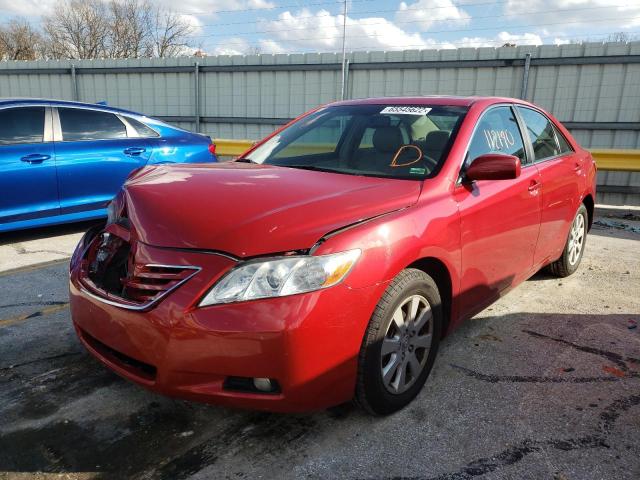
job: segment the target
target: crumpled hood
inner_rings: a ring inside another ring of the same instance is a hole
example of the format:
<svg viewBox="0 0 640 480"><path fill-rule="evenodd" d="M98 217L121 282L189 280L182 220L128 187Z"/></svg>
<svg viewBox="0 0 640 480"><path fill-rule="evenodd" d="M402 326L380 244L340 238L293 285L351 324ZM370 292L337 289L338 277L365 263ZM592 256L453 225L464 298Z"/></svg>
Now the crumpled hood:
<svg viewBox="0 0 640 480"><path fill-rule="evenodd" d="M260 255L309 248L328 232L366 219L411 205L417 201L421 186L421 181L378 178L321 172L281 167L231 162L214 165L192 164L147 167L131 177L125 185L128 215L139 239L153 246L218 250L242 257Z"/></svg>

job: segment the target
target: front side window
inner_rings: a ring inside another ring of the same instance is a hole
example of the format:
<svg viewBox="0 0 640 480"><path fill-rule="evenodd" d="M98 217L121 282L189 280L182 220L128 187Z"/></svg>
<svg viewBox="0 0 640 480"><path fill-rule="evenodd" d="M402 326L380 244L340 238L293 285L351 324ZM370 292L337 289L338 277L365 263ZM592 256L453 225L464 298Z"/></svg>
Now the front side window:
<svg viewBox="0 0 640 480"><path fill-rule="evenodd" d="M9 108L0 110L0 145L39 143L43 142L44 135L45 107L21 107L19 108Z"/></svg>
<svg viewBox="0 0 640 480"><path fill-rule="evenodd" d="M496 153L513 155L519 158L522 164L526 164L526 157L524 145L521 133L518 124L511 107L507 106L493 107L485 113L481 118L476 128L471 142L466 160L466 165L470 165L473 160L478 157L485 154Z"/></svg>
<svg viewBox="0 0 640 480"><path fill-rule="evenodd" d="M62 132L63 141L80 141L127 138L126 126L113 114L105 112L84 109L64 108L58 108Z"/></svg>
<svg viewBox="0 0 640 480"><path fill-rule="evenodd" d="M517 107L526 126L527 131L532 144L535 160L537 161L556 156L561 153L557 143L553 125L547 118L547 117L536 111L525 107Z"/></svg>
<svg viewBox="0 0 640 480"><path fill-rule="evenodd" d="M342 105L323 108L303 118L273 137L239 160L295 168L329 171L347 174L396 178L424 178L435 175L444 161L466 112L467 107L416 105Z"/></svg>

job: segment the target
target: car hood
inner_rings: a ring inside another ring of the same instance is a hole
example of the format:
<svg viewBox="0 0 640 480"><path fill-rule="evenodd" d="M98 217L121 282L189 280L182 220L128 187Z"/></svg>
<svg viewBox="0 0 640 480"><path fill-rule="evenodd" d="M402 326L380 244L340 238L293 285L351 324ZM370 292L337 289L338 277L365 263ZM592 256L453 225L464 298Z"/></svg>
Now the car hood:
<svg viewBox="0 0 640 480"><path fill-rule="evenodd" d="M147 167L132 176L124 185L129 219L140 240L153 246L217 250L241 257L261 255L309 248L328 232L392 211L409 206L417 201L422 181L367 177L234 162L212 165L200 164L157 166Z"/></svg>

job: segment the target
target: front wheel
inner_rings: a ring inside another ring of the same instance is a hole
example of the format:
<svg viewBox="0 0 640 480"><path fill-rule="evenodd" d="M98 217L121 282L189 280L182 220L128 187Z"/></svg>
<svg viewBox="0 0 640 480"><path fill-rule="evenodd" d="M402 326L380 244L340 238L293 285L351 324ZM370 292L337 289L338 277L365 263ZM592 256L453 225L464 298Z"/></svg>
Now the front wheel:
<svg viewBox="0 0 640 480"><path fill-rule="evenodd" d="M441 301L438 289L432 278L422 271L415 269L405 269L395 278L386 290L379 302L370 321L362 343L359 359L358 380L356 390L356 401L371 414L384 415L392 413L404 407L415 398L423 386L434 363L438 348L442 325L442 314Z"/></svg>
<svg viewBox="0 0 640 480"><path fill-rule="evenodd" d="M579 208L572 223L562 256L556 261L549 265L548 269L552 274L563 278L572 274L577 270L583 255L586 242L588 222L588 213L583 203Z"/></svg>

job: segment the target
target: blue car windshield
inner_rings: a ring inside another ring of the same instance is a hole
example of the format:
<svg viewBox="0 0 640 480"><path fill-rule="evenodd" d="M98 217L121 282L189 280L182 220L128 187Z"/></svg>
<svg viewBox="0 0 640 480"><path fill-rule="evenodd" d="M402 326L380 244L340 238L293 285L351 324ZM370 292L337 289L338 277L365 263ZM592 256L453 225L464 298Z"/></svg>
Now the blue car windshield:
<svg viewBox="0 0 640 480"><path fill-rule="evenodd" d="M434 105L396 105L365 104L333 106L323 108L299 120L273 137L239 160L262 164L359 175L420 179L435 175L445 160L466 112L467 107Z"/></svg>

